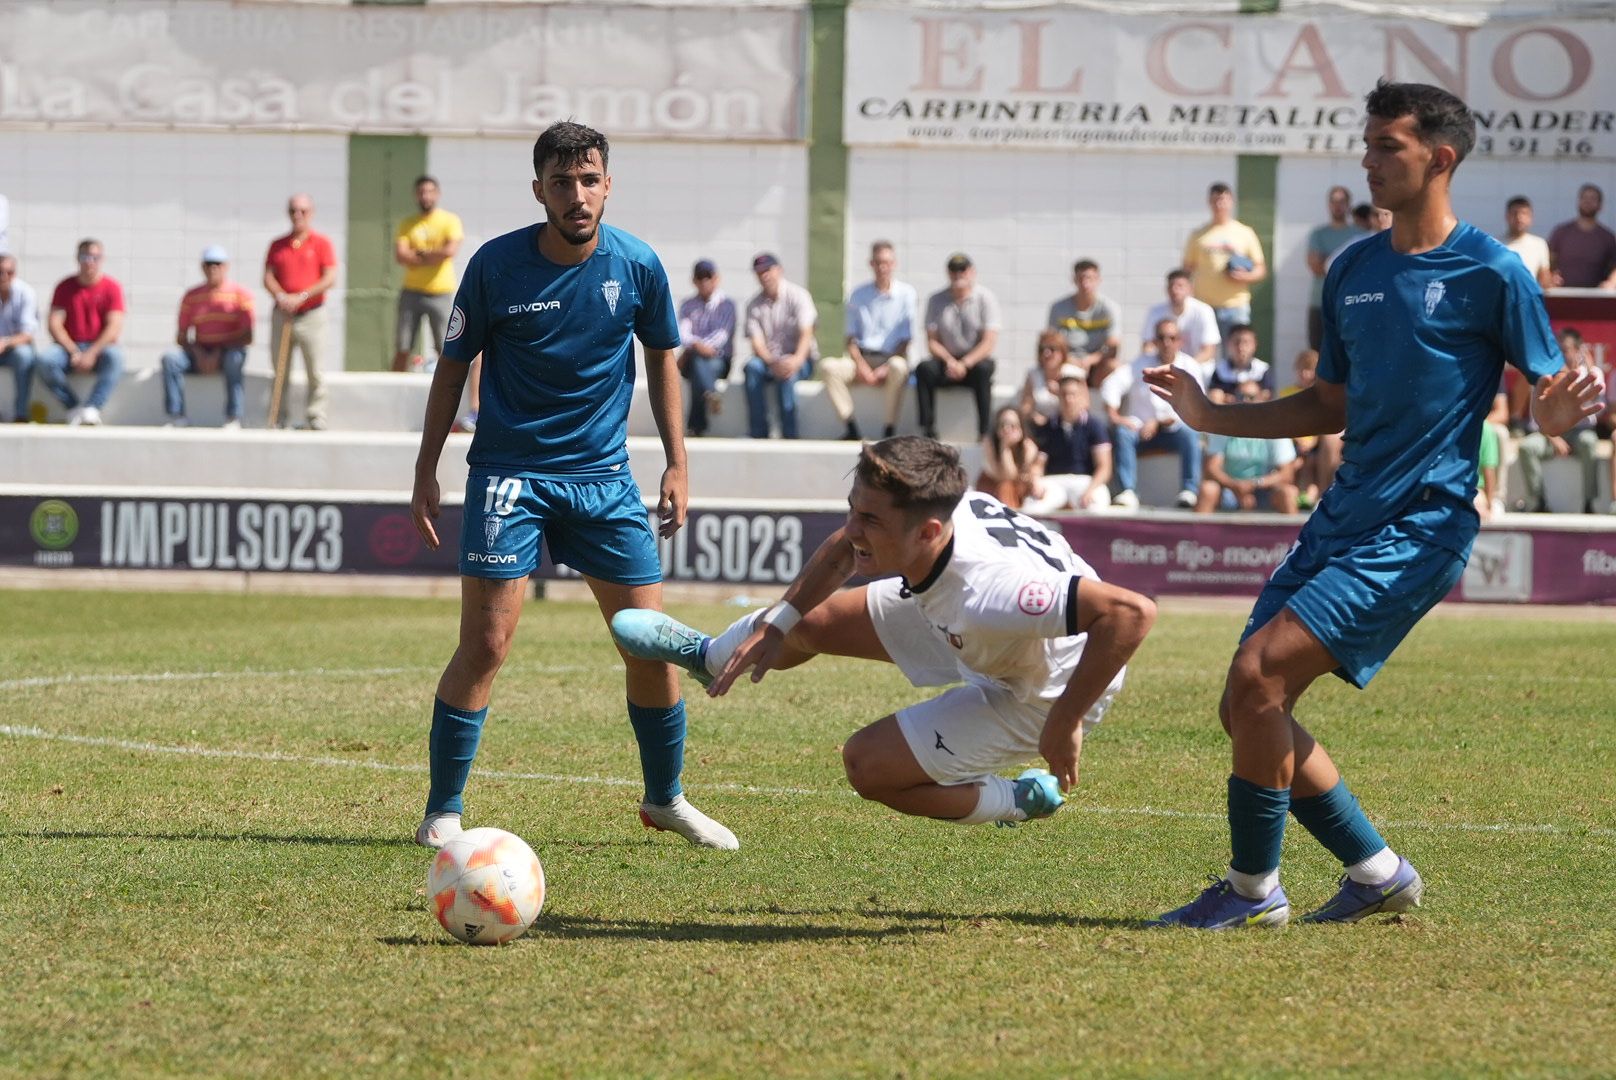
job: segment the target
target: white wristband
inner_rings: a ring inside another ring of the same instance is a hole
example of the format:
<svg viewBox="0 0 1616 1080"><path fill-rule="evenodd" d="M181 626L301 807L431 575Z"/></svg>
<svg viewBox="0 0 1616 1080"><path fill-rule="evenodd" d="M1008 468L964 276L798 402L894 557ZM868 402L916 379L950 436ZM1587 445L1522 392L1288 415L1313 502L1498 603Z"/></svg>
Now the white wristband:
<svg viewBox="0 0 1616 1080"><path fill-rule="evenodd" d="M772 627L780 631L781 635L787 635L800 621L802 617L800 612L788 602L781 601L764 613L761 621L763 625Z"/></svg>

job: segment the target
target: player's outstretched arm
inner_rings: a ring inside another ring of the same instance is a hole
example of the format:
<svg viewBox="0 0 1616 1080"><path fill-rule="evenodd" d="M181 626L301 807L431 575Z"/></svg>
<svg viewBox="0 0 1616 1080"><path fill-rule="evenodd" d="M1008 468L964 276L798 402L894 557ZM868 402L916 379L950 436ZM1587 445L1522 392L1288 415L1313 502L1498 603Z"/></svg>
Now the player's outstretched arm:
<svg viewBox="0 0 1616 1080"><path fill-rule="evenodd" d="M819 546L785 594L761 624L746 638L707 689L709 696L718 697L726 693L743 671L751 670L751 682L760 682L765 673L778 663L791 627L806 613L825 601L852 576L854 568L852 545L845 539L845 529L838 529Z"/></svg>
<svg viewBox="0 0 1616 1080"><path fill-rule="evenodd" d="M1082 739L1082 720L1142 643L1154 623L1156 606L1147 596L1090 578L1081 578L1077 587L1077 629L1089 635L1083 651L1062 695L1051 706L1040 740L1040 751L1064 792L1077 783Z"/></svg>
<svg viewBox="0 0 1616 1080"><path fill-rule="evenodd" d="M1152 393L1169 403L1184 423L1196 430L1212 434L1257 438L1290 438L1299 436L1338 433L1344 429L1346 421L1346 395L1344 385L1317 380L1314 385L1293 395L1264 402L1215 404L1210 401L1192 374L1174 365L1146 369L1144 378Z"/></svg>
<svg viewBox="0 0 1616 1080"><path fill-rule="evenodd" d="M412 518L419 534L430 549L435 550L441 545L433 521L439 516L440 494L436 471L444 443L453 425L471 365L440 356L428 396L420 447L416 462L411 506Z"/></svg>
<svg viewBox="0 0 1616 1080"><path fill-rule="evenodd" d="M1590 368L1566 368L1552 376L1546 376L1537 382L1531 401L1532 415L1543 434L1551 437L1563 434L1582 419L1599 415L1605 407L1601 397L1605 388L1597 371Z"/></svg>
<svg viewBox="0 0 1616 1080"><path fill-rule="evenodd" d="M680 378L674 350L648 348L644 349L650 405L665 452L666 466L661 478L658 503L659 533L663 538L671 537L684 524L688 505L688 468L684 444Z"/></svg>

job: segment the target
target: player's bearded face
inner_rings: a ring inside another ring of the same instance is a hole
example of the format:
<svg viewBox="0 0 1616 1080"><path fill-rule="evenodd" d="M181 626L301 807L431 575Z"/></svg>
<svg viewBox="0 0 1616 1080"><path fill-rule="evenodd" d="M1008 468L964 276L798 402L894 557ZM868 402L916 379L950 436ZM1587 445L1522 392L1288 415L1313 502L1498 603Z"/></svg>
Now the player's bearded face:
<svg viewBox="0 0 1616 1080"><path fill-rule="evenodd" d="M590 243L595 237L610 188L610 179L601 166L598 152L591 150L585 158L565 165L555 162L547 163L543 179L534 181L535 195L545 207L548 224L569 244L580 246Z"/></svg>

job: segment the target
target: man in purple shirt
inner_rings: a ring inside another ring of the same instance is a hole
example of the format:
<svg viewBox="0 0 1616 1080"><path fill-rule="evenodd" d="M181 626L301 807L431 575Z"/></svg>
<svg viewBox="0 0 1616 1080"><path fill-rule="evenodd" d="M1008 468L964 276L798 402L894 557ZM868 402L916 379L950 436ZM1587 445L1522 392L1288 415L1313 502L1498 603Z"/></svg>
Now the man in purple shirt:
<svg viewBox="0 0 1616 1080"><path fill-rule="evenodd" d="M1552 284L1556 286L1616 290L1616 235L1597 221L1603 199L1602 190L1594 184L1585 184L1579 189L1576 218L1558 225L1551 233L1548 242L1551 259Z"/></svg>
<svg viewBox="0 0 1616 1080"><path fill-rule="evenodd" d="M706 435L709 411L720 413L733 353L736 313L734 303L720 290L717 266L710 260L702 259L694 265L692 278L696 293L683 301L678 310L681 344L677 362L680 373L691 383L691 398L687 427L690 437Z"/></svg>

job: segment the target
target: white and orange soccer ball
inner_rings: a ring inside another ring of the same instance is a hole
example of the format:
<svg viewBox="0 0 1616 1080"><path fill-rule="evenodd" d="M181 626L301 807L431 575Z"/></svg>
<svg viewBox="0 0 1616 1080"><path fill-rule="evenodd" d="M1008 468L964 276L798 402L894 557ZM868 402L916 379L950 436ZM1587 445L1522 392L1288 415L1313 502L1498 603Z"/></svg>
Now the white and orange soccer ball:
<svg viewBox="0 0 1616 1080"><path fill-rule="evenodd" d="M435 855L428 873L427 899L439 923L456 939L473 945L493 945L511 941L524 933L540 913L546 892L542 865L528 844L515 834L488 826L466 830L449 840Z"/></svg>

